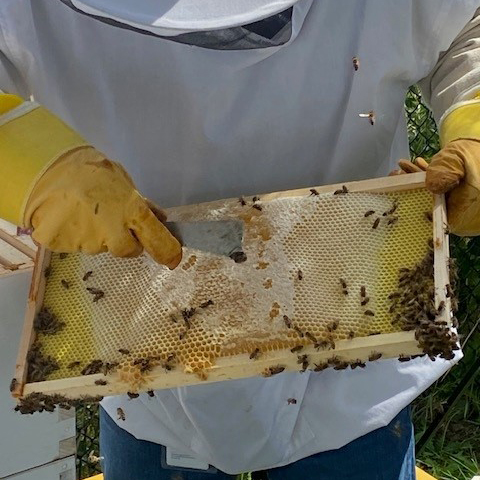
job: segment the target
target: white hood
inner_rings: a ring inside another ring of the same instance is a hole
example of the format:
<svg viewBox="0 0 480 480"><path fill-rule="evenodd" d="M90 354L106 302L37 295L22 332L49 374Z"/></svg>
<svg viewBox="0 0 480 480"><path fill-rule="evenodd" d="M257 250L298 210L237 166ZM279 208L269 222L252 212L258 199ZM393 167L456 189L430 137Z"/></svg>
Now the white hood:
<svg viewBox="0 0 480 480"><path fill-rule="evenodd" d="M71 0L72 5L86 13L110 19L164 36L169 35L177 35L190 32L212 30L241 26L258 21L280 12L294 5L299 0L155 0Z"/></svg>

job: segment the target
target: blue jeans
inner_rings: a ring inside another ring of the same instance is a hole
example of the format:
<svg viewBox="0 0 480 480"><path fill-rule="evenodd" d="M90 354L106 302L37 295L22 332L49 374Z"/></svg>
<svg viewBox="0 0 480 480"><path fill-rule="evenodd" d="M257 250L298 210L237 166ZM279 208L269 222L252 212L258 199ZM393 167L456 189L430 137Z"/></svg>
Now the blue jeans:
<svg viewBox="0 0 480 480"><path fill-rule="evenodd" d="M415 462L413 429L409 411L407 407L397 415L388 426L378 429L363 436L338 449L319 453L285 466L267 470L268 480L415 480ZM219 480L236 479L231 475L220 472L214 474L201 471L172 470L162 468L161 460L164 447L158 444L136 439L130 434L116 425L106 412L101 409L100 418L100 450L103 457L104 480Z"/></svg>

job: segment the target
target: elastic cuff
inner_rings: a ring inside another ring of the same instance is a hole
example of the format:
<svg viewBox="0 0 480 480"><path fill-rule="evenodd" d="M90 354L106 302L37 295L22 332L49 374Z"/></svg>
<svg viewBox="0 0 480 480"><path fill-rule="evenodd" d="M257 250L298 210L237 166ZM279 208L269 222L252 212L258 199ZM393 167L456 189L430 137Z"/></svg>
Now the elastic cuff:
<svg viewBox="0 0 480 480"><path fill-rule="evenodd" d="M475 139L480 140L480 99L477 92L475 99L461 102L455 104L447 110L441 118L439 127L440 133L440 143L442 147L448 143L457 139L464 138Z"/></svg>
<svg viewBox="0 0 480 480"><path fill-rule="evenodd" d="M89 145L85 140L53 114L34 102L25 102L0 116L0 217L17 225L24 225L24 213L27 201L37 181L55 161L68 152L76 148Z"/></svg>

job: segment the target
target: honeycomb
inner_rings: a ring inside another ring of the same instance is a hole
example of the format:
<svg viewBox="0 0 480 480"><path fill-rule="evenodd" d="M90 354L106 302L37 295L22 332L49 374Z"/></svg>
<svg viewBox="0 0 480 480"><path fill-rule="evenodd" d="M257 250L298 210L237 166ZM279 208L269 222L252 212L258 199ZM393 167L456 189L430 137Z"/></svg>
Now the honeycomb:
<svg viewBox="0 0 480 480"><path fill-rule="evenodd" d="M410 267L423 258L428 240L432 235L432 225L425 217L425 211L432 211L432 196L422 189L382 194L350 193L343 195L324 194L256 202L262 209L253 208L250 199L245 207L236 201L219 202L215 208L197 207L182 219L213 220L239 218L244 221L244 250L248 259L243 263L234 263L231 259L185 248L183 262L173 272L157 264L146 255L130 259L119 259L106 254L91 256L82 254L52 255L43 304L67 325L55 335L39 335L44 353L57 359L61 366L49 379L78 376L85 365L95 359L119 363L118 371L122 380L138 386L142 380L142 374L134 359L155 357L158 365L174 354L185 371L204 375L219 357L251 352L258 348L264 352L312 342L286 326L283 315L287 315L296 328L320 340L328 337L328 324L339 321L335 335L336 339L397 331L392 325L387 297L396 287L398 271L401 267ZM362 285L369 300L362 306ZM96 289L102 290L104 297L96 298ZM79 365L69 369L69 363L79 361ZM346 294L341 283L346 282Z"/></svg>

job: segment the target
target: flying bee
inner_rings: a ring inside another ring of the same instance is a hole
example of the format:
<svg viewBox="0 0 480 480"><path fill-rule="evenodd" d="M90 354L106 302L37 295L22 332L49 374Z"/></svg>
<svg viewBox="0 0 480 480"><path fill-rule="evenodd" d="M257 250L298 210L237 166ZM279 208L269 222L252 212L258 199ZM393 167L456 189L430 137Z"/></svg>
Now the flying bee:
<svg viewBox="0 0 480 480"><path fill-rule="evenodd" d="M294 398L291 398L287 399L287 404L289 405L293 404L297 404L297 400Z"/></svg>
<svg viewBox="0 0 480 480"><path fill-rule="evenodd" d="M270 377L274 375L278 374L284 371L285 369L285 367L281 365L276 365L278 366L272 366L267 368L262 374L265 377Z"/></svg>
<svg viewBox="0 0 480 480"><path fill-rule="evenodd" d="M382 354L378 352L372 351L368 358L369 361L374 361L380 359L382 356Z"/></svg>
<svg viewBox="0 0 480 480"><path fill-rule="evenodd" d="M352 63L355 71L358 71L360 67L360 63L358 58L355 55L352 59Z"/></svg>
<svg viewBox="0 0 480 480"><path fill-rule="evenodd" d="M318 196L319 194L319 193L316 189L312 188L311 190L310 188L310 196Z"/></svg>
<svg viewBox="0 0 480 480"><path fill-rule="evenodd" d="M352 339L355 337L355 332L352 330L350 330L347 335L347 338L351 340Z"/></svg>
<svg viewBox="0 0 480 480"><path fill-rule="evenodd" d="M370 300L369 297L365 297L361 302L361 306L364 306L368 304Z"/></svg>
<svg viewBox="0 0 480 480"><path fill-rule="evenodd" d="M247 203L246 202L244 198L243 197L239 197L238 201L241 205L242 206L246 206Z"/></svg>
<svg viewBox="0 0 480 480"><path fill-rule="evenodd" d="M333 321L326 325L328 326L326 327L329 332L333 332L333 331L337 330L338 327L340 322L338 320L334 320L336 321Z"/></svg>
<svg viewBox="0 0 480 480"><path fill-rule="evenodd" d="M125 421L125 414L122 408L118 407L120 408L117 408L117 419L120 420Z"/></svg>
<svg viewBox="0 0 480 480"><path fill-rule="evenodd" d="M214 304L213 300L210 299L200 304L199 307L200 308L204 309Z"/></svg>
<svg viewBox="0 0 480 480"><path fill-rule="evenodd" d="M304 337L304 333L303 332L298 326L294 326L293 328L300 337L302 338Z"/></svg>
<svg viewBox="0 0 480 480"><path fill-rule="evenodd" d="M347 194L349 192L346 186L344 185L343 184L342 188L335 191L334 190L334 195L338 195Z"/></svg>
<svg viewBox="0 0 480 480"><path fill-rule="evenodd" d="M119 350L118 348L118 352L123 355L128 355L130 354L130 350L124 348L120 348Z"/></svg>
<svg viewBox="0 0 480 480"><path fill-rule="evenodd" d="M96 386L97 385L102 386L107 385L108 382L106 380L102 379L99 379L94 382Z"/></svg>
<svg viewBox="0 0 480 480"><path fill-rule="evenodd" d="M380 217L377 217L372 226L372 229L377 229L377 228L379 225L380 221Z"/></svg>
<svg viewBox="0 0 480 480"><path fill-rule="evenodd" d="M368 316L372 316L372 317L376 314L371 310L365 310L364 313L364 315Z"/></svg>
<svg viewBox="0 0 480 480"><path fill-rule="evenodd" d="M148 390L150 391L147 391L148 396L150 397L154 397L155 395L153 390Z"/></svg>
<svg viewBox="0 0 480 480"><path fill-rule="evenodd" d="M67 281L63 279L61 281L62 286L66 289L69 289L70 287L70 283Z"/></svg>
<svg viewBox="0 0 480 480"><path fill-rule="evenodd" d="M255 360L260 356L260 350L259 348L255 348L255 350L251 353L249 357L250 359Z"/></svg>
<svg viewBox="0 0 480 480"><path fill-rule="evenodd" d="M311 341L315 344L316 342L317 344L317 340L316 337L309 332L307 332L309 331L305 332L305 336Z"/></svg>
<svg viewBox="0 0 480 480"><path fill-rule="evenodd" d="M137 393L131 392L127 392L127 394L130 400L131 399L135 399L139 397L139 394Z"/></svg>
<svg viewBox="0 0 480 480"><path fill-rule="evenodd" d="M93 271L87 271L82 278L83 281L87 281L89 278L93 273Z"/></svg>
<svg viewBox="0 0 480 480"><path fill-rule="evenodd" d="M388 220L387 225L391 225L395 224L398 220L398 216L395 216L393 217Z"/></svg>
<svg viewBox="0 0 480 480"><path fill-rule="evenodd" d="M433 217L432 212L427 211L425 212L424 213L424 217L427 221L431 223L432 221L433 223Z"/></svg>
<svg viewBox="0 0 480 480"><path fill-rule="evenodd" d="M367 210L369 211L365 212L364 217L366 218L374 214L376 212L373 210Z"/></svg>
<svg viewBox="0 0 480 480"><path fill-rule="evenodd" d="M259 211L262 211L262 207L259 205L258 204L254 204L252 208L253 208Z"/></svg>
<svg viewBox="0 0 480 480"><path fill-rule="evenodd" d="M13 378L10 383L9 391L12 392L15 390L18 384L18 382L16 378Z"/></svg>
<svg viewBox="0 0 480 480"><path fill-rule="evenodd" d="M292 323L288 316L286 315L284 315L283 318L285 324L287 328L292 328Z"/></svg>
<svg viewBox="0 0 480 480"><path fill-rule="evenodd" d="M315 372L319 372L324 370L328 368L328 363L322 363L318 364L314 364L315 366L316 367L312 370Z"/></svg>
<svg viewBox="0 0 480 480"><path fill-rule="evenodd" d="M297 280L301 281L303 278L303 274L302 270L299 269L297 272Z"/></svg>
<svg viewBox="0 0 480 480"><path fill-rule="evenodd" d="M260 200L260 197L256 196L255 195L252 199L252 203L253 201L254 203Z"/></svg>
<svg viewBox="0 0 480 480"><path fill-rule="evenodd" d="M299 352L305 347L302 345L298 345L294 347L289 350L293 353Z"/></svg>
<svg viewBox="0 0 480 480"><path fill-rule="evenodd" d="M405 354L400 354L398 358L399 361L402 362L406 362L411 360L411 357L409 356L403 355Z"/></svg>
<svg viewBox="0 0 480 480"><path fill-rule="evenodd" d="M81 362L79 361L73 361L67 365L67 367L70 371L71 370L79 366L80 366Z"/></svg>

